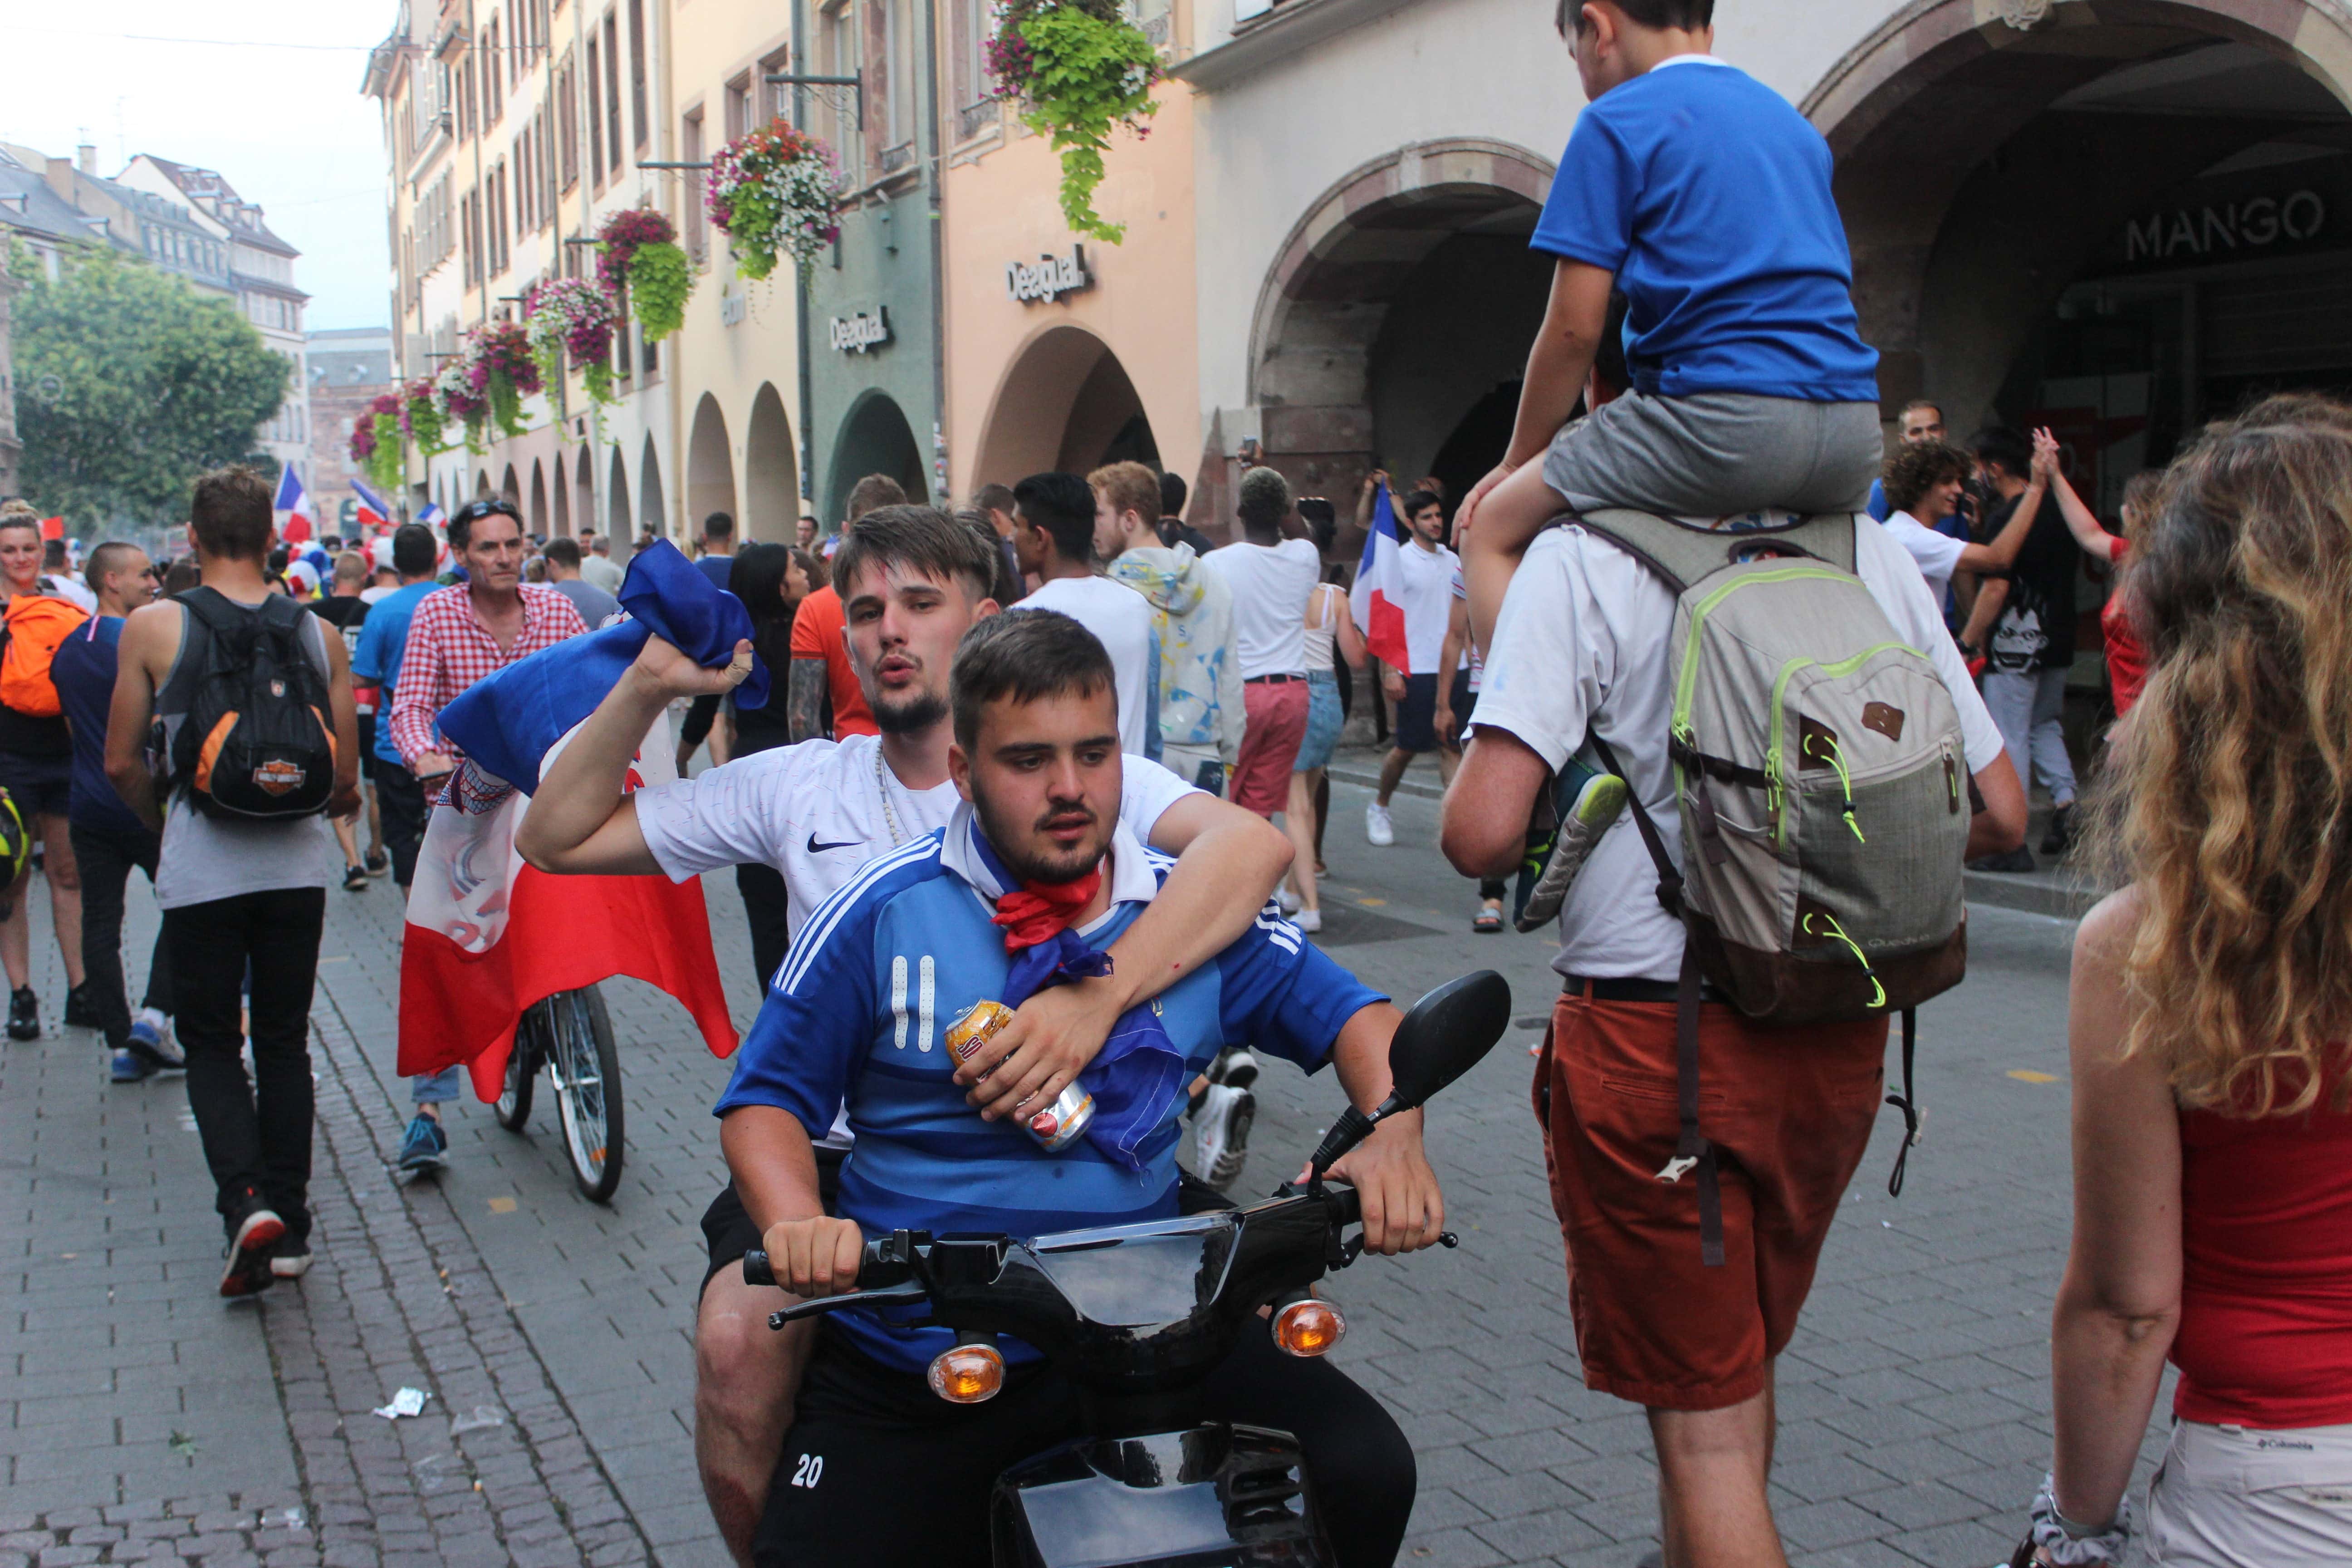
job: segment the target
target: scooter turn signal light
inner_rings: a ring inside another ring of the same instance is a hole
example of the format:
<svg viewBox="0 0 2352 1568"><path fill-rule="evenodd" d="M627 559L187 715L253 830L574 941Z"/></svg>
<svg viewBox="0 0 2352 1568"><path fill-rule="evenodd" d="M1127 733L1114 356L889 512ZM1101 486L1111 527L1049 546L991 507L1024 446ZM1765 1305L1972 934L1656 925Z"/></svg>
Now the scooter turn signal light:
<svg viewBox="0 0 2352 1568"><path fill-rule="evenodd" d="M928 1382L932 1391L943 1400L959 1405L975 1405L991 1399L1002 1390L1004 1373L1004 1360L993 1343L960 1343L934 1358L928 1369Z"/></svg>
<svg viewBox="0 0 2352 1568"><path fill-rule="evenodd" d="M1272 1332L1276 1348L1290 1355L1303 1358L1322 1356L1339 1344L1347 1331L1343 1317L1332 1302L1310 1298L1293 1302L1278 1310L1273 1321Z"/></svg>

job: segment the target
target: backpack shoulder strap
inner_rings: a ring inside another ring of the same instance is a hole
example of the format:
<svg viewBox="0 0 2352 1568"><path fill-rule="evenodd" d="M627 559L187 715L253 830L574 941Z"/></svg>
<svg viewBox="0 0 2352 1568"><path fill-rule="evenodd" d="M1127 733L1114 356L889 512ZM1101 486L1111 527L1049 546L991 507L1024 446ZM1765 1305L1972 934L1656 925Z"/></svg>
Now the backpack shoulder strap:
<svg viewBox="0 0 2352 1568"><path fill-rule="evenodd" d="M179 599L186 613L207 631L215 634L231 633L240 628L241 622L217 590L202 585L181 594Z"/></svg>
<svg viewBox="0 0 2352 1568"><path fill-rule="evenodd" d="M1849 574L1855 570L1857 547L1852 513L1816 514L1779 528L1709 529L1631 509L1602 509L1577 518L1581 526L1634 556L1680 595L1693 584L1768 547L1777 552L1811 556Z"/></svg>

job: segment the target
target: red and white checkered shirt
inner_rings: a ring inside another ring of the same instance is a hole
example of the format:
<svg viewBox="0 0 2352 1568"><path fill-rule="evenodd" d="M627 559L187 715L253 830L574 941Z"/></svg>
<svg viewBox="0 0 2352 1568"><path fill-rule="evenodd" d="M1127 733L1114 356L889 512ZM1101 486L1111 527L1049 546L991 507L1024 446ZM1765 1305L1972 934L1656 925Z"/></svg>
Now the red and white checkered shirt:
<svg viewBox="0 0 2352 1568"><path fill-rule="evenodd" d="M413 614L389 719L392 740L404 760L413 764L420 754L435 750L458 755L458 749L436 735L437 714L459 694L499 669L572 637L583 635L589 629L568 598L551 585L520 584L524 613L523 627L511 650L503 650L474 614L468 588L463 584L442 588L422 598Z"/></svg>

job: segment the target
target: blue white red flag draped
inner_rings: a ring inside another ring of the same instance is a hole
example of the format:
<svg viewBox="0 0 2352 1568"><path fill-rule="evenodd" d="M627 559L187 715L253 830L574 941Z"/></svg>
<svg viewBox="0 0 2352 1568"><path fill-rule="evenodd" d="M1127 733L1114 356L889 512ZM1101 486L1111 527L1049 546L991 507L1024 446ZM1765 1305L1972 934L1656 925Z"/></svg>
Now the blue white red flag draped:
<svg viewBox="0 0 2352 1568"><path fill-rule="evenodd" d="M439 728L467 757L429 821L410 897L402 960L399 1070L411 1076L466 1063L482 1100L497 1098L520 1014L543 997L625 973L666 990L686 1006L714 1055L730 1055L737 1043L715 960L700 885L660 877L555 877L523 864L512 837L548 763L609 693L652 635L661 635L708 668L724 665L752 629L748 613L665 542L634 558L619 597L632 618L532 655L479 681L442 710ZM674 750L665 713L642 743L627 775L627 790L676 778ZM767 698L769 672L755 660L753 674L736 692L739 704L756 707Z"/></svg>
<svg viewBox="0 0 2352 1568"><path fill-rule="evenodd" d="M1351 615L1364 637L1370 654L1401 673L1412 675L1405 622L1401 552L1403 542L1388 488L1384 483L1378 489L1365 547L1350 594Z"/></svg>
<svg viewBox="0 0 2352 1568"><path fill-rule="evenodd" d="M361 480L354 479L351 482L357 502L355 523L362 528L379 528L394 521L393 508L381 497Z"/></svg>

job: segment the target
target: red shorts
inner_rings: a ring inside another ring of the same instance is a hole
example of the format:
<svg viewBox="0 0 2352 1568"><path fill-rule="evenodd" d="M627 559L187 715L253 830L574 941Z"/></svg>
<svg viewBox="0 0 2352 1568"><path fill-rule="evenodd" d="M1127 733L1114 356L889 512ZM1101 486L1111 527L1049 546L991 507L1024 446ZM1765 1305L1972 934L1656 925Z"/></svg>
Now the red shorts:
<svg viewBox="0 0 2352 1568"><path fill-rule="evenodd" d="M1266 818L1286 808L1293 766L1304 740L1309 706L1309 685L1303 678L1287 680L1250 682L1244 685L1245 731L1231 781L1230 796L1233 802Z"/></svg>
<svg viewBox="0 0 2352 1568"><path fill-rule="evenodd" d="M1754 1027L1726 1005L1706 1005L1700 1026L1700 1130L1716 1146L1720 1175L1726 1265L1702 1264L1696 1178L1667 1185L1655 1175L1675 1153L1679 1135L1675 1005L1593 1001L1571 992L1558 1002L1532 1092L1568 1258L1570 1310L1588 1387L1648 1406L1693 1412L1737 1405L1762 1390L1766 1363L1788 1345L1838 1205L1867 1146L1881 1102L1886 1020L1790 1028Z"/></svg>

